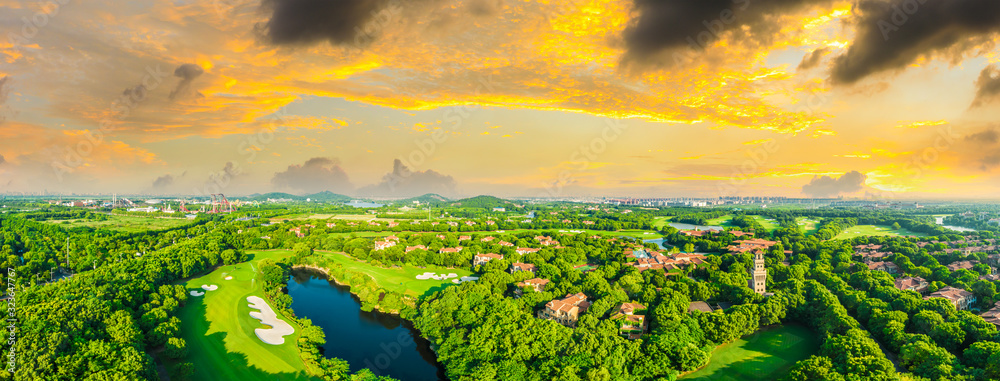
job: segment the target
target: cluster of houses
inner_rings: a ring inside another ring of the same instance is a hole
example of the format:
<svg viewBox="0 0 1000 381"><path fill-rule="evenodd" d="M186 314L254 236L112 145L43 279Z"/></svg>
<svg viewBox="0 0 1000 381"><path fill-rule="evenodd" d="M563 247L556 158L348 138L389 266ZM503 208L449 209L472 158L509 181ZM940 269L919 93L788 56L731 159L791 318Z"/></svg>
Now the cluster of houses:
<svg viewBox="0 0 1000 381"><path fill-rule="evenodd" d="M649 252L641 248L634 248L632 249L626 249L624 253L626 257L632 261L625 263L625 265L634 267L640 271L651 270L660 270L667 271L688 269L703 264L706 258L704 255L691 253L687 254L681 253L670 256L665 255L664 252Z"/></svg>
<svg viewBox="0 0 1000 381"><path fill-rule="evenodd" d="M728 246L727 249L731 254L759 251L765 251L779 242L753 238L755 239L748 239L739 241L735 241L733 245Z"/></svg>
<svg viewBox="0 0 1000 381"><path fill-rule="evenodd" d="M997 245L996 239L968 239L962 238L955 241L937 241L937 240L921 242L916 243L918 247L923 248L941 243L949 246L943 250L946 253L958 252L964 255L968 255L975 252L981 252L991 254L1000 253L1000 246Z"/></svg>

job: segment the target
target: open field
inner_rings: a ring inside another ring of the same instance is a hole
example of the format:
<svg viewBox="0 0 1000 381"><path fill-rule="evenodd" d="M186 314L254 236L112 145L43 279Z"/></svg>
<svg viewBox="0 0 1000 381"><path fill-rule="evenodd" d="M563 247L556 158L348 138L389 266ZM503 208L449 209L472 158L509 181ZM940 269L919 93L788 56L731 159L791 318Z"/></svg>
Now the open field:
<svg viewBox="0 0 1000 381"><path fill-rule="evenodd" d="M390 291L412 296L419 297L453 284L452 279L442 280L429 279L425 280L420 280L415 277L428 271L440 274L447 274L454 273L461 277L472 275L470 271L462 269L453 269L434 266L429 266L422 268L406 265L394 268L381 268L352 258L342 253L333 252L317 251L328 264L340 264L346 269L361 272L373 277L378 285ZM316 264L323 267L325 264Z"/></svg>
<svg viewBox="0 0 1000 381"><path fill-rule="evenodd" d="M794 363L809 357L817 351L820 343L815 334L805 327L797 325L788 325L770 328L766 328L754 334L742 338L732 343L720 346L713 352L710 362L706 367L680 377L680 379L692 381L723 380L777 380L784 376Z"/></svg>
<svg viewBox="0 0 1000 381"><path fill-rule="evenodd" d="M833 239L849 239L864 236L910 236L923 237L927 235L924 233L913 232L906 229L893 230L891 227L886 226L864 225L858 225L847 229L838 235Z"/></svg>
<svg viewBox="0 0 1000 381"><path fill-rule="evenodd" d="M722 226L731 227L732 215L725 215L718 218L707 220L707 225L712 226Z"/></svg>
<svg viewBox="0 0 1000 381"><path fill-rule="evenodd" d="M296 344L299 334L297 325L295 334L284 337L284 344L278 345L265 344L256 336L254 329L266 327L248 314L253 310L248 305L247 296L264 297L259 275L256 270L257 263L263 258L277 258L293 255L288 251L275 250L271 251L251 251L252 259L244 263L221 267L207 275L193 279L185 283L188 289L203 291L201 285L218 285L218 290L205 292L204 296L191 296L178 315L182 322L182 335L190 352L186 360L194 364L195 372L191 380L314 380L306 374L305 366L299 356ZM277 318L290 322L280 311ZM232 280L224 280L228 276L233 276Z"/></svg>
<svg viewBox="0 0 1000 381"><path fill-rule="evenodd" d="M810 235L818 231L820 220L806 217L798 217L796 220L799 226L802 230L805 235Z"/></svg>
<svg viewBox="0 0 1000 381"><path fill-rule="evenodd" d="M66 228L87 227L98 229L106 229L124 232L141 232L155 230L167 229L177 227L191 222L192 221L184 218L165 218L147 217L127 216L109 215L109 219L104 221L88 220L47 220L45 222L59 225Z"/></svg>
<svg viewBox="0 0 1000 381"><path fill-rule="evenodd" d="M674 217L670 216L660 216L662 217L657 217L653 218L653 224L654 228L659 229L661 229Z"/></svg>
<svg viewBox="0 0 1000 381"><path fill-rule="evenodd" d="M752 216L768 231L772 231L780 227L775 220L768 217L757 215Z"/></svg>

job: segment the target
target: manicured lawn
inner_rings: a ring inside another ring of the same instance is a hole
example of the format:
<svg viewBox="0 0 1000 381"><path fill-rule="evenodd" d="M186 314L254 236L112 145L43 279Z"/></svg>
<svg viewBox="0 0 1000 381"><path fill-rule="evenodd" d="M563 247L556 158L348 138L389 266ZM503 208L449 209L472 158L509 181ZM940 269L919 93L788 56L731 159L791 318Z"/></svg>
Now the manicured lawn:
<svg viewBox="0 0 1000 381"><path fill-rule="evenodd" d="M810 235L818 231L820 221L818 219L814 219L805 217L798 217L796 220L799 226L802 230L805 235Z"/></svg>
<svg viewBox="0 0 1000 381"><path fill-rule="evenodd" d="M368 263L356 260L342 253L317 251L327 263L318 265L322 267L338 264L342 265L346 269L361 272L373 277L378 285L388 290L402 294L419 297L441 289L449 285L455 285L451 280L472 275L470 271L462 269L455 269L432 266L420 268L414 266L404 265L402 267L386 268L377 267ZM420 280L415 277L426 272L432 272L440 275L454 273L459 277L445 280L436 280L432 279Z"/></svg>
<svg viewBox="0 0 1000 381"><path fill-rule="evenodd" d="M189 354L186 360L194 364L195 372L191 380L315 380L306 374L305 366L299 356L296 344L299 335L298 326L294 325L297 333L284 337L285 343L281 345L271 345L261 342L254 333L254 329L264 327L259 321L249 316L252 309L248 307L247 296L255 295L264 298L257 262L265 258L277 258L293 255L288 251L251 251L252 259L244 263L221 267L209 274L186 282L187 289L202 291L201 285L218 285L218 290L205 292L204 297L189 296L188 302L179 312L183 337L187 343ZM279 318L288 321L279 311ZM232 276L233 280L224 280L228 276Z"/></svg>
<svg viewBox="0 0 1000 381"><path fill-rule="evenodd" d="M124 232L140 232L173 228L189 223L192 221L184 218L163 218L111 215L106 221L85 220L48 220L44 222L55 224L67 228L84 227L101 228ZM64 221L70 223L63 224Z"/></svg>
<svg viewBox="0 0 1000 381"><path fill-rule="evenodd" d="M924 233L913 232L906 229L893 230L891 227L887 226L863 225L858 225L847 229L838 235L833 239L849 239L864 236L913 236L922 237L927 235Z"/></svg>
<svg viewBox="0 0 1000 381"><path fill-rule="evenodd" d="M809 357L817 351L820 343L815 334L805 327L798 325L787 325L766 328L756 333L742 338L733 343L718 347L713 353L709 365L679 378L690 381L725 380L777 380L784 376L795 362Z"/></svg>
<svg viewBox="0 0 1000 381"><path fill-rule="evenodd" d="M731 226L732 215L725 215L718 218L708 220L706 225L711 226L727 226L727 227Z"/></svg>
<svg viewBox="0 0 1000 381"><path fill-rule="evenodd" d="M757 215L752 216L768 231L772 231L778 228L779 226L775 220L768 217Z"/></svg>
<svg viewBox="0 0 1000 381"><path fill-rule="evenodd" d="M655 229L661 229L674 217L670 216L663 216L659 217L655 217L652 222Z"/></svg>

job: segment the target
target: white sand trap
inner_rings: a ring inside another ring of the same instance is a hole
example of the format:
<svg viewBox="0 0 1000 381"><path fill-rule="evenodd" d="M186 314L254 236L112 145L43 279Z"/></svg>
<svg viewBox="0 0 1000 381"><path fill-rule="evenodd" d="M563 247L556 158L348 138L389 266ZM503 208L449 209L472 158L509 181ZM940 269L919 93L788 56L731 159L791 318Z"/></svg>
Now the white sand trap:
<svg viewBox="0 0 1000 381"><path fill-rule="evenodd" d="M254 318L260 320L262 324L269 326L271 328L259 328L255 329L255 333L261 341L268 344L275 345L279 345L285 342L283 336L292 335L295 331L293 327L283 320L277 318L276 314L268 304L262 298L255 296L248 296L246 300L252 304L247 306L260 311L252 311L248 314Z"/></svg>
<svg viewBox="0 0 1000 381"><path fill-rule="evenodd" d="M189 295L198 297L199 296L203 296L204 294L204 292L197 291L196 290L192 290Z"/></svg>
<svg viewBox="0 0 1000 381"><path fill-rule="evenodd" d="M480 278L478 277L461 277L463 278L451 280L453 281L451 282L458 284L466 282L478 280Z"/></svg>
<svg viewBox="0 0 1000 381"><path fill-rule="evenodd" d="M419 280L426 280L431 279L440 280L444 280L458 277L458 274L452 273L445 275L438 275L433 272L427 272L414 276Z"/></svg>
<svg viewBox="0 0 1000 381"><path fill-rule="evenodd" d="M233 277L232 276L228 276L223 279L227 280L232 280Z"/></svg>
<svg viewBox="0 0 1000 381"><path fill-rule="evenodd" d="M218 289L218 286L213 284L214 285L202 285L201 288L207 291L214 291Z"/></svg>

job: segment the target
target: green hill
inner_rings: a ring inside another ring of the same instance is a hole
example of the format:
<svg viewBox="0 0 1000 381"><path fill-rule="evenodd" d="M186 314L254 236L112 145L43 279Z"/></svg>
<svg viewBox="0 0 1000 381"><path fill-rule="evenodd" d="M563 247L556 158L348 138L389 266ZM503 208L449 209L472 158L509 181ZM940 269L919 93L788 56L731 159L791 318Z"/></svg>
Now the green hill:
<svg viewBox="0 0 1000 381"><path fill-rule="evenodd" d="M504 207L504 208L512 206L511 202L492 196L481 195L475 197L458 200L450 205L465 208L477 208L490 209L500 207Z"/></svg>

